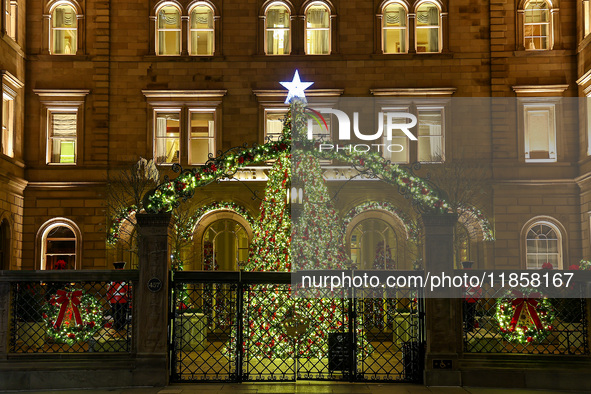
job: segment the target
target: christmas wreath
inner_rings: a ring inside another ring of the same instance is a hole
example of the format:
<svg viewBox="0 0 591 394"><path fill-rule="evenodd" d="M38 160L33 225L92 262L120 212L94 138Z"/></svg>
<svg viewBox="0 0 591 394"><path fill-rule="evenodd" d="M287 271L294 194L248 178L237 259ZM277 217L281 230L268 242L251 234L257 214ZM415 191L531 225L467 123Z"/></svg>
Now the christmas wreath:
<svg viewBox="0 0 591 394"><path fill-rule="evenodd" d="M522 291L514 290L510 292L503 298L497 300L496 313L496 318L498 322L502 336L509 342L524 344L533 343L538 343L544 340L553 329L552 323L555 317L555 311L549 299L540 294L522 289Z"/></svg>
<svg viewBox="0 0 591 394"><path fill-rule="evenodd" d="M77 342L82 342L88 340L100 327L99 323L102 319L101 306L95 297L81 290L60 289L53 295L52 295L43 308L43 318L45 322L47 330L47 335L59 343L66 343L70 346Z"/></svg>

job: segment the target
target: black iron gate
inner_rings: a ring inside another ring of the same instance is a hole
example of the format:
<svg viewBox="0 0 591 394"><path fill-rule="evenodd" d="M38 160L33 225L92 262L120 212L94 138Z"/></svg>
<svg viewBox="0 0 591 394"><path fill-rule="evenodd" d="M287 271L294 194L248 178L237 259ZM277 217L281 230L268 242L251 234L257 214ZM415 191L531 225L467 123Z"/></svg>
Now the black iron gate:
<svg viewBox="0 0 591 394"><path fill-rule="evenodd" d="M291 274L285 273L190 271L176 273L171 281L170 337L171 381L176 382L212 382L321 380L421 382L424 360L423 305L417 289L402 289L387 291L359 292L353 297L292 298L290 292Z"/></svg>

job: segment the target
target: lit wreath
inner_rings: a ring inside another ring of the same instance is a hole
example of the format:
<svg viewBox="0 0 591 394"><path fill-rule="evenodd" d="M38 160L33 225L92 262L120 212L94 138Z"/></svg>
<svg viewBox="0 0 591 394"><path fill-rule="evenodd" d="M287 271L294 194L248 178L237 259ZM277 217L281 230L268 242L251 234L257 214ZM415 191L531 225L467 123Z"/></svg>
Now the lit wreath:
<svg viewBox="0 0 591 394"><path fill-rule="evenodd" d="M58 290L48 301L44 306L43 311L43 315L47 330L47 335L59 343L66 343L71 346L75 343L86 341L100 329L100 322L102 318L102 308L96 298L82 290Z"/></svg>
<svg viewBox="0 0 591 394"><path fill-rule="evenodd" d="M502 336L509 342L524 344L533 343L538 343L544 340L553 329L552 323L555 318L555 311L549 299L538 293L532 292L522 289L522 291L514 290L510 292L503 298L497 300L496 313L496 318L499 325Z"/></svg>

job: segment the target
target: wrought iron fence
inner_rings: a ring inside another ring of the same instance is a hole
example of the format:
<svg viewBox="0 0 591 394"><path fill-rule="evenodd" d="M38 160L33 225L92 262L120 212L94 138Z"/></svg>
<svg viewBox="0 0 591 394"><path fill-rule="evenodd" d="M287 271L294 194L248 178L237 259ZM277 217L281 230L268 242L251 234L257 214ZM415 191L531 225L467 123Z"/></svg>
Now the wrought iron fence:
<svg viewBox="0 0 591 394"><path fill-rule="evenodd" d="M41 273L19 273L20 276L35 280L11 280L10 287L11 318L9 332L9 353L54 353L131 352L133 297L133 282L123 274L118 274L110 281L98 280L73 280L78 275L70 273L61 276L54 273L45 276ZM93 273L87 272L82 276L89 277Z"/></svg>
<svg viewBox="0 0 591 394"><path fill-rule="evenodd" d="M171 356L173 381L291 381L299 379L314 380L346 380L421 381L423 358L422 303L416 290L406 289L378 295L358 294L356 298L317 294L315 298L299 298L291 296L290 273L188 272L174 274L173 282Z"/></svg>
<svg viewBox="0 0 591 394"><path fill-rule="evenodd" d="M510 353L533 354L576 355L589 355L587 316L587 300L583 296L583 287L575 284L581 296L577 298L549 298L520 289L513 290L484 288L470 291L463 297L463 309L464 348L467 353ZM574 291L570 289L570 295Z"/></svg>

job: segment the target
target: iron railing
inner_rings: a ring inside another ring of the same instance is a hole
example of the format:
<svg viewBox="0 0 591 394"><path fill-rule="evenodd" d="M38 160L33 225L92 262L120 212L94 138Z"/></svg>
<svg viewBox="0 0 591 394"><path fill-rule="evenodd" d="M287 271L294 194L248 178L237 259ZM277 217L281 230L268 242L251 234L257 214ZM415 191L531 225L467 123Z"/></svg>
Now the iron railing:
<svg viewBox="0 0 591 394"><path fill-rule="evenodd" d="M138 277L137 271L3 271L0 281L9 282L10 290L9 295L10 311L9 334L9 353L79 353L108 352L125 353L131 352L133 297L134 284Z"/></svg>

